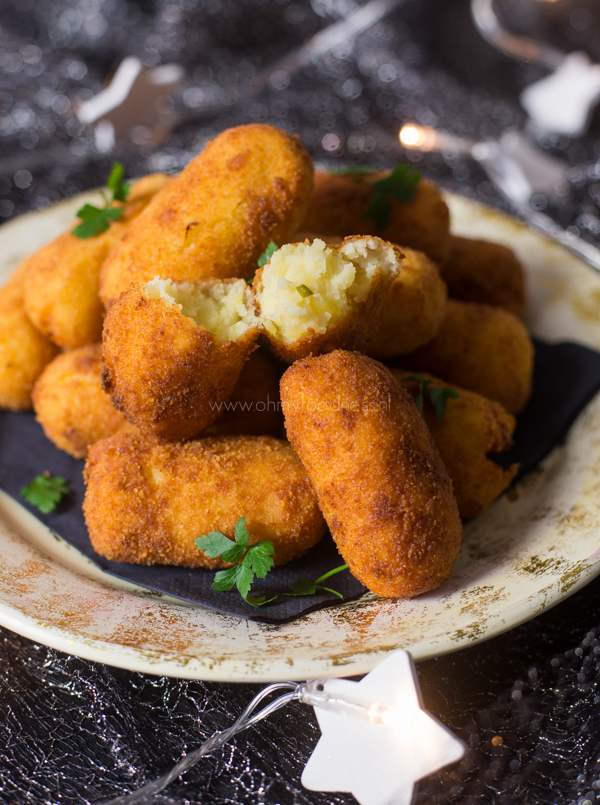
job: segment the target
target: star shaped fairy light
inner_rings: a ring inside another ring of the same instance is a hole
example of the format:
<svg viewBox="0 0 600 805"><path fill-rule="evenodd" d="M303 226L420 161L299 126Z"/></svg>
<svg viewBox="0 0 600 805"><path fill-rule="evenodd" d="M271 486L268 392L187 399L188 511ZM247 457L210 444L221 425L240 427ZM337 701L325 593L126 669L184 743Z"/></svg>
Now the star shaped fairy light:
<svg viewBox="0 0 600 805"><path fill-rule="evenodd" d="M591 63L586 54L579 52L573 52L565 57L556 70L547 77L532 84L524 90L520 97L521 103L533 122L542 129L574 137L581 136L586 130L592 109L600 97L600 65Z"/></svg>
<svg viewBox="0 0 600 805"><path fill-rule="evenodd" d="M408 805L412 802L415 781L463 757L465 745L434 718L423 710L412 660L407 652L400 650L392 654L359 682L339 679L330 679L312 683L301 699L314 705L322 735L302 774L302 784L309 790L351 792L361 805Z"/></svg>
<svg viewBox="0 0 600 805"><path fill-rule="evenodd" d="M135 127L141 127L148 131L148 135L154 142L160 142L170 132L173 122L173 117L163 100L181 83L184 76L183 67L177 64L167 64L151 69L145 69L137 57L129 56L121 62L107 86L98 94L82 103L77 110L77 116L82 123L95 126L96 147L103 153L110 152L118 141L128 136Z"/></svg>
<svg viewBox="0 0 600 805"><path fill-rule="evenodd" d="M423 709L411 657L406 651L398 650L385 659L378 667L359 682L337 679L273 683L257 694L233 725L213 734L197 749L182 758L169 772L136 790L98 805L141 805L148 802L203 757L229 742L234 736L293 701L299 701L314 707L323 734L302 774L302 784L311 790L351 792L361 805L410 805L416 781L448 764L460 759L464 753L464 744ZM272 700L257 712L258 706L267 699ZM272 694L287 691L273 700Z"/></svg>

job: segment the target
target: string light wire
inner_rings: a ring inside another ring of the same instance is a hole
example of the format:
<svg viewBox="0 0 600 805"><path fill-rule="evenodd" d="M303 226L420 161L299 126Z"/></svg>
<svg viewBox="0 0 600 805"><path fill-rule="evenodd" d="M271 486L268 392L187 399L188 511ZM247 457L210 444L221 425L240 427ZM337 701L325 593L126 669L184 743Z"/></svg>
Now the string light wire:
<svg viewBox="0 0 600 805"><path fill-rule="evenodd" d="M121 795L108 801L104 801L97 805L139 805L143 803L150 802L152 797L160 793L178 777L198 762L201 758L217 749L229 741L233 736L255 724L291 702L300 698L300 691L305 685L292 682L283 682L270 685L264 689L254 698L236 721L225 730L216 732L205 741L198 749L186 755L167 773L158 779L149 782L130 794ZM288 690L289 692L276 698L257 713L254 712L260 703L269 696L278 690Z"/></svg>

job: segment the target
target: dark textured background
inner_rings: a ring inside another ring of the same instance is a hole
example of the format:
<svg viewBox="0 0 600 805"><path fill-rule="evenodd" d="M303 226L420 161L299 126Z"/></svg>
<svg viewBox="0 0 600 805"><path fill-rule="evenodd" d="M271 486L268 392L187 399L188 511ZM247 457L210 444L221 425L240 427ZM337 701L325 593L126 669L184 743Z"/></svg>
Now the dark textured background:
<svg viewBox="0 0 600 805"><path fill-rule="evenodd" d="M124 55L137 54L148 67L174 60L186 66L187 78L173 100L174 113L191 118L157 148L139 127L118 153L130 176L153 170L178 170L221 128L251 121L266 121L296 132L317 161L391 164L403 156L397 144L397 129L408 120L445 128L462 136L491 137L526 122L517 97L522 88L545 72L538 67L510 62L481 40L472 26L466 0L409 0L382 23L295 76L284 90L268 89L251 98L238 87L337 17L348 3L332 0L181 0L174 2L143 0L0 0L0 216L5 219L104 182L111 159L95 154L92 135L75 119L73 105L98 91ZM600 580L544 615L491 641L417 666L425 700L430 710L467 742L470 751L460 764L419 784L418 803L591 805L600 792ZM71 658L3 630L0 657L0 803L90 803L122 792L167 770L180 755L235 718L258 687L158 679ZM312 713L300 705L290 707L235 740L234 745L203 761L160 801L217 805L238 802L290 805L352 803L352 797L304 792L298 779L319 734ZM600 111L595 111L589 133L580 139L542 137L538 145L570 162L570 192L555 204L538 197L537 205L593 243L600 235ZM595 0L497 0L510 29L540 36L565 51L580 48L600 62L600 10ZM425 174L447 187L499 206L504 206L478 165L453 155L429 154L417 161Z"/></svg>

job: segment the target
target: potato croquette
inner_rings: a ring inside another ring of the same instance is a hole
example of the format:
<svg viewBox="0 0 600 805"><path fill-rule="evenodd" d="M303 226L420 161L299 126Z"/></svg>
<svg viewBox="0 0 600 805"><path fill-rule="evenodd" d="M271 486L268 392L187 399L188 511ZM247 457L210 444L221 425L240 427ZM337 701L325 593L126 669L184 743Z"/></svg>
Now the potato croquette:
<svg viewBox="0 0 600 805"><path fill-rule="evenodd" d="M241 372L228 402L223 405L223 412L215 422L202 433L202 437L210 435L269 435L279 437L284 433L283 417L279 392L279 383L281 372L271 359L260 349L250 355Z"/></svg>
<svg viewBox="0 0 600 805"><path fill-rule="evenodd" d="M84 474L87 487L83 507L92 545L98 553L112 560L146 565L158 564L214 568L229 566L220 560L209 558L194 545L195 539L211 531L219 531L234 540L235 522L244 515L251 545L264 540L273 541L275 564L283 564L304 553L322 538L326 525L319 510L315 493L301 462L287 442L269 437L250 437L234 436L203 439L183 444L162 444L139 435L121 433L95 444L90 450Z"/></svg>
<svg viewBox="0 0 600 805"><path fill-rule="evenodd" d="M388 241L424 252L440 266L448 257L450 247L449 212L437 186L422 178L416 188L415 197L412 202L401 202L390 198L392 207L390 223L384 231L380 231L373 220L362 216L374 193L367 182L384 177L384 173L361 176L361 181L355 181L356 177L330 174L317 171L314 178L314 191L300 229L324 235L344 236L355 235L377 235Z"/></svg>
<svg viewBox="0 0 600 805"><path fill-rule="evenodd" d="M20 265L0 291L0 408L16 411L28 410L32 408L31 396L34 384L45 367L56 355L58 348L34 328L25 312L24 305L24 286L29 260Z"/></svg>
<svg viewBox="0 0 600 805"><path fill-rule="evenodd" d="M87 454L89 446L120 431L138 430L126 420L124 416L113 407L109 397L101 388L101 344L81 347L58 356L47 366L35 384L33 395L33 404L37 420L42 426L46 437L58 447L76 458L84 458Z"/></svg>
<svg viewBox="0 0 600 805"><path fill-rule="evenodd" d="M268 263L257 272L253 285L264 333L275 353L284 360L292 362L309 354L319 354L340 348L361 349L372 335L378 325L383 297L390 283L400 271L403 255L399 248L376 237L350 237L338 246L327 246L322 240L284 245L274 253Z"/></svg>
<svg viewBox="0 0 600 805"><path fill-rule="evenodd" d="M147 282L157 275L177 281L196 281L210 278L251 277L256 269L257 260L270 241L281 243L300 226L312 188L313 172L311 159L295 138L272 126L255 124L225 130L166 187L156 195L149 205L131 225L125 238L114 250L102 268L100 284L100 295L107 307L134 281Z"/></svg>
<svg viewBox="0 0 600 805"><path fill-rule="evenodd" d="M504 309L485 305L449 300L444 320L434 339L418 350L402 358L402 365L413 370L426 371L445 380L499 402L511 413L516 414L524 408L530 396L532 383L534 348L530 337L523 323L514 315Z"/></svg>
<svg viewBox="0 0 600 805"><path fill-rule="evenodd" d="M134 219L149 202L153 195L171 179L163 174L155 174L143 178L133 185L127 201L122 205L123 211L119 220L112 222L106 232L94 237L83 239L71 234L72 227L30 258L25 291L25 307L30 320L38 330L59 346L66 349L72 349L100 341L104 310L98 294L100 269L110 250L125 234L129 222Z"/></svg>
<svg viewBox="0 0 600 805"><path fill-rule="evenodd" d="M374 358L390 357L411 352L430 341L435 335L441 325L446 311L447 293L445 283L440 277L437 266L422 252L402 247L404 259L400 273L392 282L384 295L379 325L374 337L367 345L367 353Z"/></svg>
<svg viewBox="0 0 600 805"><path fill-rule="evenodd" d="M320 506L338 548L353 574L374 593L386 597L412 597L436 588L450 576L461 542L462 526L450 479L421 415L410 395L381 364L361 354L339 351L297 362L284 373L281 383L281 395L288 437L305 467L316 491Z"/></svg>
<svg viewBox="0 0 600 805"><path fill-rule="evenodd" d="M502 245L486 241L452 236L449 258L441 270L443 279L447 283L450 296L459 300L502 307L517 315L521 315L525 302L525 284L523 268L512 250Z"/></svg>
<svg viewBox="0 0 600 805"><path fill-rule="evenodd" d="M472 518L483 512L510 484L517 472L519 464L502 467L489 458L489 454L497 454L511 447L516 420L500 404L462 388L455 388L459 395L457 399L447 398L443 416L439 422L432 405L425 394L423 415L451 479L460 514L463 519ZM419 382L406 380L412 373L392 368L392 374L405 385L414 398L419 392ZM430 388L448 388L447 384L430 375L422 375L432 381Z"/></svg>
<svg viewBox="0 0 600 805"><path fill-rule="evenodd" d="M201 283L175 283L157 278L147 284L133 283L111 308L105 320L102 351L104 367L102 376L103 388L111 397L114 406L143 432L170 441L192 438L214 422L230 397L246 359L253 350L258 333L250 290L244 280L208 281Z"/></svg>

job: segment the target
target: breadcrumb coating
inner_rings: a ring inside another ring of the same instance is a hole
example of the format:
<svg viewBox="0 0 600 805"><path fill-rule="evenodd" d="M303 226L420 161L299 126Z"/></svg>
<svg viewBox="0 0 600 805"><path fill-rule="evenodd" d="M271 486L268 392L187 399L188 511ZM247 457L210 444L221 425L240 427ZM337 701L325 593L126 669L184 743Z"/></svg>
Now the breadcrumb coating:
<svg viewBox="0 0 600 805"><path fill-rule="evenodd" d="M512 438L516 423L515 417L506 411L501 404L465 389L453 386L459 395L457 399L450 398L446 399L444 415L440 421L429 399L425 394L423 415L452 482L461 517L465 519L474 517L486 510L497 497L507 489L517 472L519 464L502 467L489 457L507 450L512 444ZM407 380L414 373L391 368L392 373L409 391L414 398L419 392L419 382ZM448 384L428 374L421 375L432 381L430 388L448 388Z"/></svg>
<svg viewBox="0 0 600 805"><path fill-rule="evenodd" d="M443 322L434 339L418 350L402 358L402 365L413 370L424 370L436 376L499 402L511 413L515 414L523 410L531 394L534 351L533 342L523 323L513 314L501 308L453 300L449 300Z"/></svg>
<svg viewBox="0 0 600 805"><path fill-rule="evenodd" d="M381 364L359 353L338 351L298 361L284 373L281 383L281 393L288 438L300 457L316 490L320 506L338 548L353 574L374 593L386 597L412 597L436 588L450 576L461 542L462 526L450 479L421 415L409 394Z"/></svg>
<svg viewBox="0 0 600 805"><path fill-rule="evenodd" d="M158 564L213 568L230 566L218 559L211 559L195 547L195 539L211 531L219 531L234 540L235 522L244 515L251 544L268 539L274 543L276 564L283 564L304 553L321 539L325 531L325 523L318 507L315 492L301 463L287 442L269 437L248 437L236 436L208 438L182 444L162 444L140 435L118 434L91 447L85 470L86 491L83 509L93 548L111 560L149 565Z"/></svg>
<svg viewBox="0 0 600 805"><path fill-rule="evenodd" d="M72 227L39 251L29 259L25 290L25 309L34 327L63 349L72 349L100 341L104 314L104 309L99 297L99 278L101 267L111 250L124 236L129 225L150 201L153 195L170 181L170 177L159 173L144 177L133 184L127 202L114 204L124 209L120 219L111 223L106 231L94 237L83 239L71 234Z"/></svg>
<svg viewBox="0 0 600 805"><path fill-rule="evenodd" d="M314 178L314 190L305 216L299 228L303 230L329 236L376 235L390 242L425 252L437 265L442 265L448 257L450 248L450 218L448 208L437 186L426 179L421 179L416 187L415 196L413 202L401 202L391 198L391 216L389 226L383 231L379 230L374 221L363 215L373 196L373 191L367 182L383 178L388 172L360 176L362 181L358 182L352 176L331 174L316 170Z"/></svg>
<svg viewBox="0 0 600 805"><path fill-rule="evenodd" d="M104 368L102 376L103 388L110 396L115 407L143 432L165 440L176 441L194 437L214 422L231 395L243 366L253 349L259 332L255 322L249 290L243 280L208 281L194 285L173 283L169 280L156 280L146 284L134 283L121 296L108 312L104 325L102 353ZM231 324L224 325L214 310L223 309Z"/></svg>
<svg viewBox="0 0 600 805"><path fill-rule="evenodd" d="M101 270L100 296L108 308L131 282L147 282L155 276L190 282L212 278L251 277L256 269L257 260L270 241L281 243L297 229L304 214L312 188L313 176L312 160L299 144L297 139L270 125L254 124L229 129L221 133L166 187L158 194L131 226L126 237L111 254Z"/></svg>
<svg viewBox="0 0 600 805"><path fill-rule="evenodd" d="M113 407L109 397L101 388L101 344L85 346L59 355L45 368L35 385L33 393L33 404L37 420L42 426L46 437L58 447L76 458L85 458L91 445L118 432L138 430Z"/></svg>
<svg viewBox="0 0 600 805"><path fill-rule="evenodd" d="M46 366L58 353L57 347L53 344L32 325L25 311L24 302L25 282L29 260L20 265L0 291L0 408L16 411L28 410L32 408L32 392L35 382Z"/></svg>
<svg viewBox="0 0 600 805"><path fill-rule="evenodd" d="M367 345L367 352L370 356L381 359L409 353L429 342L436 334L444 318L448 296L446 286L439 274L437 266L422 252L403 247L404 259L401 272L391 283L384 295L379 325L373 338Z"/></svg>

